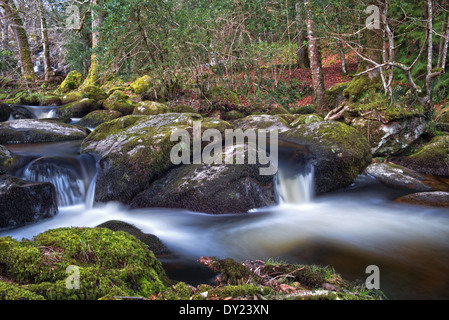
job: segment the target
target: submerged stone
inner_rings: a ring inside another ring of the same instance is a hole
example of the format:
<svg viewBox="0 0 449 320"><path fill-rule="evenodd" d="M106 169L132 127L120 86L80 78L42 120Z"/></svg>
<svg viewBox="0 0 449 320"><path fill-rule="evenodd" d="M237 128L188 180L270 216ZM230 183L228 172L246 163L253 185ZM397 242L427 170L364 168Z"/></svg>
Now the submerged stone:
<svg viewBox="0 0 449 320"><path fill-rule="evenodd" d="M441 207L449 208L449 192L437 191L432 192L426 192L416 193L404 196L397 199L396 202L409 204L416 205L428 206Z"/></svg>

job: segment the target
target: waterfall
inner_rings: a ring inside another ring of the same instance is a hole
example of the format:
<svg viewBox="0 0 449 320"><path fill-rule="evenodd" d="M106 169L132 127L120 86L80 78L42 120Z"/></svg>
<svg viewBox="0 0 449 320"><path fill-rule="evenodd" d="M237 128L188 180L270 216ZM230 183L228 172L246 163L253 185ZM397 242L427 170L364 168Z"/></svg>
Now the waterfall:
<svg viewBox="0 0 449 320"><path fill-rule="evenodd" d="M17 115L20 118L39 119L56 118L56 111L57 107L51 106L28 106L16 105L12 106L13 110L9 120L13 120L17 118L13 115Z"/></svg>
<svg viewBox="0 0 449 320"><path fill-rule="evenodd" d="M39 182L49 182L54 185L57 193L58 206L61 207L77 205L84 203L88 208L92 208L94 200L94 196L96 172L93 172L92 163L81 157L63 158L43 156L30 162L23 170L22 178L28 181Z"/></svg>
<svg viewBox="0 0 449 320"><path fill-rule="evenodd" d="M289 170L285 168L280 168L277 175L276 180L277 192L280 204L302 204L311 202L314 194L314 169L312 165L307 165L303 172L293 173Z"/></svg>

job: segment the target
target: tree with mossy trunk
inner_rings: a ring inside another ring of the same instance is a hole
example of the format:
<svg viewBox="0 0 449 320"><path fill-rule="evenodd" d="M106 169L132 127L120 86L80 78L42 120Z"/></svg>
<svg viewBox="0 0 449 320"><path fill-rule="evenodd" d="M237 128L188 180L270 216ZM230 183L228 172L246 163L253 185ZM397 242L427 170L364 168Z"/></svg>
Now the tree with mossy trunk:
<svg viewBox="0 0 449 320"><path fill-rule="evenodd" d="M34 71L33 67L33 63L31 57L30 47L28 41L28 37L18 10L14 4L13 0L0 0L0 5L3 9L6 17L12 20L11 26L14 32L19 52L22 75L26 80L36 80L37 76Z"/></svg>
<svg viewBox="0 0 449 320"><path fill-rule="evenodd" d="M324 78L321 60L321 56L319 44L315 32L314 19L313 12L311 8L311 4L308 2L304 3L306 14L306 20L308 44L308 49L310 61L310 66L312 77L312 81L314 96L314 103L319 111L323 111L325 107L325 93Z"/></svg>

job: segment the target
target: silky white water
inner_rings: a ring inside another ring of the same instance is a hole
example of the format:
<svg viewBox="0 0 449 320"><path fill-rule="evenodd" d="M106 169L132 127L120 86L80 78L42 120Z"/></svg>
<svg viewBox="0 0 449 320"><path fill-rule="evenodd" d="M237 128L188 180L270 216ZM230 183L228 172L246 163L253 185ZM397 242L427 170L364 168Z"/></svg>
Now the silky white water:
<svg viewBox="0 0 449 320"><path fill-rule="evenodd" d="M362 280L367 277L365 270L368 265L376 265L380 268L381 289L391 298L449 298L449 213L447 209L403 205L392 202L403 191L378 184L366 176L360 176L351 188L317 197L313 197L313 170L307 170L297 175L289 175L281 170L277 179L277 189L281 202L273 207L255 209L245 214L214 215L177 210L152 208L131 210L117 203L93 204L95 181L92 174L88 175L83 202L77 205L67 206L62 205L55 217L17 229L1 232L0 236L10 236L17 239L30 238L46 230L63 227L93 227L110 220L119 220L133 224L144 232L156 235L178 257L193 262L202 256L230 257L237 260L273 258L298 263L330 265L349 280ZM27 151L37 157L40 153L36 147ZM71 148L71 144L65 144L66 148Z"/></svg>

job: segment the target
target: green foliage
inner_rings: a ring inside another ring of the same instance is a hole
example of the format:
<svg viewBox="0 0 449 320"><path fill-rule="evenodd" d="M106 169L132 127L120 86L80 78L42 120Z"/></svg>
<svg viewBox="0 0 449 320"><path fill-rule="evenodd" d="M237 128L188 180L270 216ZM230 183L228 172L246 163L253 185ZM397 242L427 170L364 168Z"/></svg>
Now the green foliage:
<svg viewBox="0 0 449 320"><path fill-rule="evenodd" d="M14 57L13 53L11 51L5 50L0 50L0 73L2 73L12 71L17 67L17 61Z"/></svg>

